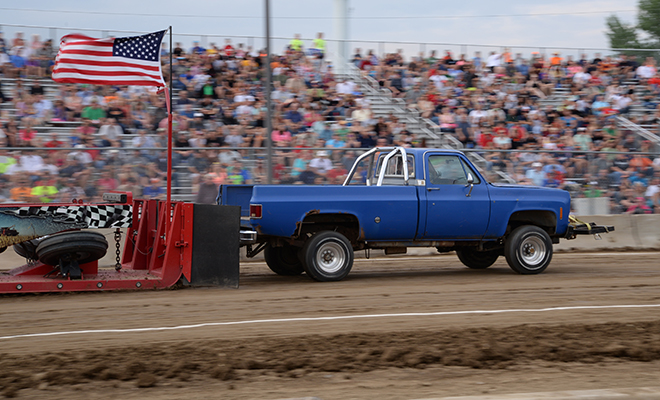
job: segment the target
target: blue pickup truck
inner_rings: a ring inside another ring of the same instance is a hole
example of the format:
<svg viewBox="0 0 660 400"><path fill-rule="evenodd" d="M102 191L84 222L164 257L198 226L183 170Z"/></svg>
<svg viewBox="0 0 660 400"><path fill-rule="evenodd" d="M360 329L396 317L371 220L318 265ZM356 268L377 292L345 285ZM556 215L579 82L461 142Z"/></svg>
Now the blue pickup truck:
<svg viewBox="0 0 660 400"><path fill-rule="evenodd" d="M404 254L408 247L435 247L440 252L455 251L462 264L473 269L486 269L503 255L512 269L519 274L539 274L547 268L553 256L553 245L563 238L572 239L579 234L596 234L610 231L615 228L575 222L569 218L571 200L568 191L548 188L488 183L462 152L443 149L406 149L401 147L373 148L357 158L343 185L308 186L304 185L221 186L218 204L240 205L245 219L241 234L249 258L263 250L266 262L272 271L281 275L296 275L305 273L316 281L337 281L346 277L352 268L355 250L384 249L385 254Z"/></svg>

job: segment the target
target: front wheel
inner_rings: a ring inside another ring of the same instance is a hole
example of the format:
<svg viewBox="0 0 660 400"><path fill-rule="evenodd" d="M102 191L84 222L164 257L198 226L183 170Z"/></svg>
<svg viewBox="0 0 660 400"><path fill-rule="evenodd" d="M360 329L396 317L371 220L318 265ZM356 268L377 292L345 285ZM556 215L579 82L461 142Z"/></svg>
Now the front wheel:
<svg viewBox="0 0 660 400"><path fill-rule="evenodd" d="M299 249L290 245L286 245L279 247L274 247L269 244L264 248L264 257L267 264L270 269L277 274L283 276L296 276L302 274L304 271L302 264L297 255Z"/></svg>
<svg viewBox="0 0 660 400"><path fill-rule="evenodd" d="M486 269L495 263L500 254L500 250L482 251L477 251L471 248L466 248L462 249L460 248L455 250L459 259L466 267L473 269Z"/></svg>
<svg viewBox="0 0 660 400"><path fill-rule="evenodd" d="M506 240L505 245L505 257L511 269L520 274L538 274L544 271L550 263L552 258L553 250L551 238L546 231L536 226L530 225L525 225L516 228Z"/></svg>
<svg viewBox="0 0 660 400"><path fill-rule="evenodd" d="M337 232L331 231L323 231L316 234L309 239L304 246L302 255L304 260L304 267L307 274L313 279L317 281L339 281L346 277L352 268L354 256L352 247L348 239L343 235Z"/></svg>

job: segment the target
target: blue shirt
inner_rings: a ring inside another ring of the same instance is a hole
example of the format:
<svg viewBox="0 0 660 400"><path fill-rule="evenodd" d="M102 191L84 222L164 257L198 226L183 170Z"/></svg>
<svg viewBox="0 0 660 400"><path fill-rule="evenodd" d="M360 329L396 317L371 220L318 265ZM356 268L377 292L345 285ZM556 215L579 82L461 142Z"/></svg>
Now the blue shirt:
<svg viewBox="0 0 660 400"><path fill-rule="evenodd" d="M303 120L303 116L297 111L291 111L293 110L286 112L285 118L295 123L298 123L302 121Z"/></svg>

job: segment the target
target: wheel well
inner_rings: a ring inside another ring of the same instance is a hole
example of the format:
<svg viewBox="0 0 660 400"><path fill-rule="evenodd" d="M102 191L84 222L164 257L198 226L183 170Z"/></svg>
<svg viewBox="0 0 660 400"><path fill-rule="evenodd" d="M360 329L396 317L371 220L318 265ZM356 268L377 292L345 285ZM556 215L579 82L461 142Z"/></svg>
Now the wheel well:
<svg viewBox="0 0 660 400"><path fill-rule="evenodd" d="M338 232L345 236L351 243L356 243L360 235L359 221L356 216L349 214L340 214L332 213L330 214L311 214L306 216L301 223L299 221L298 237L302 238L308 235L316 232L328 230Z"/></svg>
<svg viewBox="0 0 660 400"><path fill-rule="evenodd" d="M522 225L535 225L547 231L550 235L554 234L556 230L557 220L556 214L552 211L538 210L528 210L526 211L520 211L513 213L509 219L509 222L507 228L507 233Z"/></svg>

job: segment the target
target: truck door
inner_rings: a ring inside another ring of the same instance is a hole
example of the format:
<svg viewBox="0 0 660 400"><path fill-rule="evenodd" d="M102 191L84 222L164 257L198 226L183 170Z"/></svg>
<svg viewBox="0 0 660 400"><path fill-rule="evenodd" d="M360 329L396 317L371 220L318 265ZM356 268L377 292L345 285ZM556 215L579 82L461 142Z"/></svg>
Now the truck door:
<svg viewBox="0 0 660 400"><path fill-rule="evenodd" d="M425 157L426 189L426 224L422 239L430 240L461 239L478 239L482 238L488 226L490 211L490 202L487 185L465 160L456 155L426 153ZM472 185L468 185L468 173L474 180Z"/></svg>

